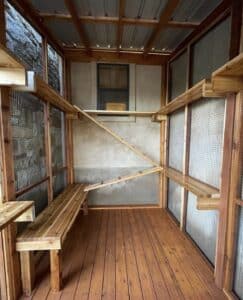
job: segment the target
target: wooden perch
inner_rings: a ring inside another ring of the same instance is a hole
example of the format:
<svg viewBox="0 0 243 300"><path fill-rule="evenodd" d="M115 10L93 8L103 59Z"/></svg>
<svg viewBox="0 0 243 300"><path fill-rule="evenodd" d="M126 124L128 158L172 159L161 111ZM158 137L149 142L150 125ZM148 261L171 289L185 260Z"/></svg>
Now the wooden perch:
<svg viewBox="0 0 243 300"><path fill-rule="evenodd" d="M17 59L12 55L10 51L1 44L0 45L0 86L12 86L25 85L26 83L26 75L25 66Z"/></svg>
<svg viewBox="0 0 243 300"><path fill-rule="evenodd" d="M218 198L198 198L197 203L197 209L200 210L217 210L219 209L219 205L220 199Z"/></svg>
<svg viewBox="0 0 243 300"><path fill-rule="evenodd" d="M127 181L144 176L162 171L162 167L156 167L154 168L149 169L142 171L137 172L139 173L123 176L121 176L115 179L104 181L100 183L89 185L83 190L87 192L89 191L101 188L115 184L122 182Z"/></svg>
<svg viewBox="0 0 243 300"><path fill-rule="evenodd" d="M146 155L143 153L138 149L132 145L127 142L122 138L114 132L109 128L104 125L104 124L92 117L87 113L85 112L75 105L74 104L74 108L80 113L93 122L98 126L103 129L111 135L117 140L121 143L126 146L132 151L142 158L143 159L147 161L154 166L159 167L161 166L156 162L151 159Z"/></svg>
<svg viewBox="0 0 243 300"><path fill-rule="evenodd" d="M35 217L34 206L34 202L32 201L10 201L0 205L0 230L4 229L7 226L12 222L16 221L17 222L26 222L33 221Z"/></svg>

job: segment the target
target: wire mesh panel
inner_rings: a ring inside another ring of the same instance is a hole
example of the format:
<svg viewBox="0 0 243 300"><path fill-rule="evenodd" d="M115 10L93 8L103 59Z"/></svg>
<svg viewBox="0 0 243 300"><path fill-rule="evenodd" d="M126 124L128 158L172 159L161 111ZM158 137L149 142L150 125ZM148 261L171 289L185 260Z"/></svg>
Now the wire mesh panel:
<svg viewBox="0 0 243 300"><path fill-rule="evenodd" d="M61 171L63 172L58 173L58 174L53 176L53 196L54 198L62 192L65 188L67 184L67 177L66 170Z"/></svg>
<svg viewBox="0 0 243 300"><path fill-rule="evenodd" d="M64 113L58 109L57 108L51 107L51 139L52 159L52 167L53 169L57 169L62 167L65 166L65 130L64 117Z"/></svg>
<svg viewBox="0 0 243 300"><path fill-rule="evenodd" d="M172 100L184 92L185 92L186 88L187 80L187 52L185 52L172 62L170 64L170 80L169 95L169 99Z"/></svg>
<svg viewBox="0 0 243 300"><path fill-rule="evenodd" d="M61 94L62 94L62 78L63 70L62 59L54 49L49 45L47 46L48 60L48 84Z"/></svg>
<svg viewBox="0 0 243 300"><path fill-rule="evenodd" d="M174 215L176 219L180 222L181 214L181 197L182 189L180 185L179 185L175 182L171 180L168 180L168 208L170 212Z"/></svg>
<svg viewBox="0 0 243 300"><path fill-rule="evenodd" d="M238 239L237 244L235 269L233 289L234 289L234 291L240 299L243 299L243 246L242 248L243 242L243 208L240 208L239 222L238 231Z"/></svg>
<svg viewBox="0 0 243 300"><path fill-rule="evenodd" d="M11 95L11 121L13 137L13 144L14 166L16 186L16 191L42 180L46 175L45 155L44 132L44 105L39 99L30 94L14 92Z"/></svg>
<svg viewBox="0 0 243 300"><path fill-rule="evenodd" d="M220 180L221 165L224 124L225 100L221 99L213 99L205 100L205 99L192 105L191 128L190 150L189 169L189 175L206 183L219 188Z"/></svg>
<svg viewBox="0 0 243 300"><path fill-rule="evenodd" d="M212 29L206 34L197 42L193 45L192 50L192 86L196 83L205 78L210 78L212 72L223 65L228 61L229 57L230 35L230 19L229 17L223 21Z"/></svg>
<svg viewBox="0 0 243 300"><path fill-rule="evenodd" d="M180 171L182 171L183 165L183 159L184 137L184 119L185 117L184 110L180 110L170 115L169 123L170 127L169 132L169 166L176 169Z"/></svg>
<svg viewBox="0 0 243 300"><path fill-rule="evenodd" d="M188 234L189 234L199 247L209 260L214 264L215 257L216 241L217 233L218 215L218 211L201 211L197 210L196 206L197 202L197 197L189 191L188 196L187 214L186 221L186 230Z"/></svg>
<svg viewBox="0 0 243 300"><path fill-rule="evenodd" d="M47 182L43 182L45 183L40 184L24 194L18 197L17 200L22 200L20 201L29 200L34 201L35 211L36 216L40 214L48 204L48 203Z"/></svg>
<svg viewBox="0 0 243 300"><path fill-rule="evenodd" d="M43 76L42 48L42 37L18 11L14 7L10 5L8 1L5 1L5 6L6 28L6 44L9 49L32 70Z"/></svg>

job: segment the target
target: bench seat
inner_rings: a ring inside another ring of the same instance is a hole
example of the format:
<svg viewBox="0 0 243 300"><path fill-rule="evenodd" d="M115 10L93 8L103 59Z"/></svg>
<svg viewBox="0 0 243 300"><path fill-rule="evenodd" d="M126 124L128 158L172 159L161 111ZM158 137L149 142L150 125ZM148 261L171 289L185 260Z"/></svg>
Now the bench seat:
<svg viewBox="0 0 243 300"><path fill-rule="evenodd" d="M34 278L32 253L35 251L46 250L50 251L51 283L52 290L59 291L61 287L61 250L67 234L74 222L82 206L86 214L87 210L87 192L84 191L85 185L83 184L73 184L67 186L67 188L56 198L44 210L36 219L33 223L29 224L25 230L17 237L16 248L20 253L23 290L26 295L30 295L33 287Z"/></svg>

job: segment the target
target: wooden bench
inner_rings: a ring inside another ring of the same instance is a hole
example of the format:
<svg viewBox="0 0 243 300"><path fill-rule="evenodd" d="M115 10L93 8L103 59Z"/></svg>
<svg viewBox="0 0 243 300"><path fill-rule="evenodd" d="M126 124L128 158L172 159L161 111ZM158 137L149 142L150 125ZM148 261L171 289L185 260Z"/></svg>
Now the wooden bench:
<svg viewBox="0 0 243 300"><path fill-rule="evenodd" d="M33 223L29 224L25 230L17 237L16 248L20 253L21 267L21 272L23 289L24 295L31 295L34 283L34 270L33 251L46 250L50 251L51 287L53 291L59 291L61 288L61 283L62 279L61 274L61 250L65 239L81 208L83 208L85 214L87 214L87 192L84 192L85 184L72 184L67 187L36 219Z"/></svg>

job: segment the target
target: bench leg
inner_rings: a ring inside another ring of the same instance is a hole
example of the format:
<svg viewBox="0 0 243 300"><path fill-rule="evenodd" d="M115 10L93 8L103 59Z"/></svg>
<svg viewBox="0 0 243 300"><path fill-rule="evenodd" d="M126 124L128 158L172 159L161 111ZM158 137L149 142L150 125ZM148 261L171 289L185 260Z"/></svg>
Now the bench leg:
<svg viewBox="0 0 243 300"><path fill-rule="evenodd" d="M56 292L61 290L62 284L62 278L61 255L61 251L59 250L51 250L50 253L50 259L51 277L51 289Z"/></svg>
<svg viewBox="0 0 243 300"><path fill-rule="evenodd" d="M87 199L86 199L83 204L83 211L84 215L88 215L88 203Z"/></svg>
<svg viewBox="0 0 243 300"><path fill-rule="evenodd" d="M33 289L35 276L34 271L34 266L33 253L30 251L21 251L20 254L21 270L21 274L23 291L24 295L29 296L31 295Z"/></svg>

